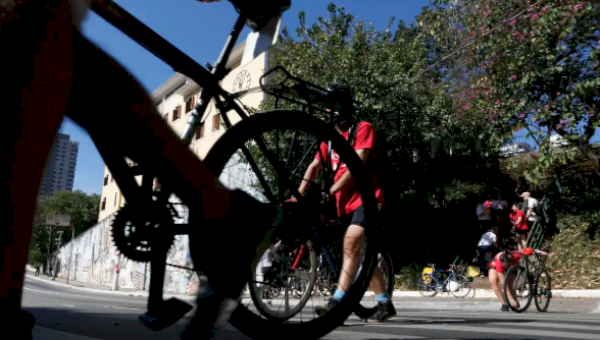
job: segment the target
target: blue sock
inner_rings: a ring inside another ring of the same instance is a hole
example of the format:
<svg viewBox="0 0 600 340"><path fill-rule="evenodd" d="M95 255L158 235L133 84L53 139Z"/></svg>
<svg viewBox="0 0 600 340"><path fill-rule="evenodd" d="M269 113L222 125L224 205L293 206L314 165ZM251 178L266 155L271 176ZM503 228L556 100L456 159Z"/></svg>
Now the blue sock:
<svg viewBox="0 0 600 340"><path fill-rule="evenodd" d="M388 294L387 293L383 293L383 294L376 295L376 300L379 302L386 302L390 300L390 298Z"/></svg>
<svg viewBox="0 0 600 340"><path fill-rule="evenodd" d="M336 289L333 296L334 299L340 301L342 300L346 293L343 291L339 289Z"/></svg>

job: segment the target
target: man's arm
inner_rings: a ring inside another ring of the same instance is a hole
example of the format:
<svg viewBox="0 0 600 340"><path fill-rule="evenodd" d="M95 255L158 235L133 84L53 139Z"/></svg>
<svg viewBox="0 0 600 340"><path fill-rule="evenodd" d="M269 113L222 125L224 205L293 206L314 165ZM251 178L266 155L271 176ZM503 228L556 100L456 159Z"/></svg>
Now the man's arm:
<svg viewBox="0 0 600 340"><path fill-rule="evenodd" d="M312 163L308 167L305 173L301 184L298 190L303 197L310 186L310 184L313 182L320 172L322 166L320 160L314 159Z"/></svg>
<svg viewBox="0 0 600 340"><path fill-rule="evenodd" d="M330 189L330 194L332 195L336 193L342 189L345 185L347 185L352 177L351 173L350 172L348 168L347 170L338 181L334 183ZM371 151L371 149L362 149L356 151L363 164L367 164L366 163L369 158Z"/></svg>

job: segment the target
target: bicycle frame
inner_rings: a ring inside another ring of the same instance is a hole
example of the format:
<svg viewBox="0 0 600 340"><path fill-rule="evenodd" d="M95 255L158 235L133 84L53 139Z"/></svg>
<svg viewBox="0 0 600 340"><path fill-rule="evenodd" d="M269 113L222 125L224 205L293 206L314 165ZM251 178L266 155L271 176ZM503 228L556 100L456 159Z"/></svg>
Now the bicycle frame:
<svg viewBox="0 0 600 340"><path fill-rule="evenodd" d="M247 18L241 13L238 18L215 65L210 72L126 11L112 0L93 0L91 9L108 22L138 43L147 50L172 67L177 72L187 75L203 89L199 104L193 109L185 129L181 136L181 140L187 145L190 144L194 133L201 124L210 99L214 99L217 107L228 129L232 125L226 113L233 110L243 119L247 119L248 115L235 101L235 97L224 90L219 86L219 82L229 74L230 70L226 68L226 64L244 26ZM258 170L258 166L250 156L247 148L242 148L243 152L262 185L266 187L266 182ZM130 185L121 189L126 197L128 192L132 192L134 188ZM274 201L276 198L267 193L268 198ZM259 146L262 150L264 146L259 142Z"/></svg>

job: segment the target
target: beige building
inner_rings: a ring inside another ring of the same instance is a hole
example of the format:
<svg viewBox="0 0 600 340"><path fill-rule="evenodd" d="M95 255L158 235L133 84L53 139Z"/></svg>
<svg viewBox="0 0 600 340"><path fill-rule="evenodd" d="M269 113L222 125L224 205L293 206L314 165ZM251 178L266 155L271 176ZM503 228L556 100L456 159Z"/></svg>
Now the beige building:
<svg viewBox="0 0 600 340"><path fill-rule="evenodd" d="M183 74L176 73L156 90L151 96L155 103L159 112L177 134L181 134L190 116L191 111L198 100L202 89L194 82ZM227 66L231 71L222 83L222 87L231 93L257 88L261 77L266 71L275 65L275 58L279 47L272 47L244 65L241 65L242 57L247 42L243 42L232 51ZM224 134L223 121L213 103L210 103L205 113L203 126L199 128L192 140L190 148L203 160L213 145ZM124 198L106 166L105 166L99 216L99 220L106 218L121 208L125 203ZM236 188L247 185L249 178L249 172L244 165L231 164L218 179L229 188ZM250 92L241 97L241 102L248 107L256 108L266 98L266 94L260 91ZM233 124L237 123L240 119L236 112L230 111L227 116ZM137 182L141 181L140 175Z"/></svg>

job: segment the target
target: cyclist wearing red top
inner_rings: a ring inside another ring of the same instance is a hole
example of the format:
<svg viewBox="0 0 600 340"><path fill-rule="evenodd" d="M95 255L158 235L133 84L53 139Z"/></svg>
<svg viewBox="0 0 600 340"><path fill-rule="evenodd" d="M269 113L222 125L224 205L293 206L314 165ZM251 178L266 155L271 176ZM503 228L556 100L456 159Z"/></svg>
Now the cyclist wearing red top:
<svg viewBox="0 0 600 340"><path fill-rule="evenodd" d="M509 217L513 224L513 228L511 229L511 233L516 233L517 237L517 244L519 251L526 247L526 239L529 228L525 214L520 208L518 203L513 203L512 208L513 213L510 213Z"/></svg>
<svg viewBox="0 0 600 340"><path fill-rule="evenodd" d="M365 234L364 224L365 220L365 214L360 195L356 188L351 174L333 149L330 155L327 143L322 143L320 149L312 163L308 167L298 191L302 195L304 196L311 182L318 176L323 163L328 164L336 174L329 193L335 195L337 211L339 216L347 227L343 244L344 251L343 258L343 266L336 291L325 307L318 306L316 311L320 314L332 309L344 296L358 268ZM365 122L354 123L353 115L354 111L353 99L350 89L342 85L331 85L328 90L332 93L332 99L329 111L338 131L344 138L348 139L352 127L357 126L353 146L361 160L366 164L369 160L376 161L377 156L374 152L375 148L375 132L371 123ZM378 303L378 311L368 320L372 322L380 322L396 315L396 311L390 297L386 292L382 272L376 266L369 288L375 292ZM380 207L385 204L384 193L379 184L375 173L370 173L375 192L375 196Z"/></svg>
<svg viewBox="0 0 600 340"><path fill-rule="evenodd" d="M527 256L532 255L535 250L535 252L543 255L547 255L546 252L529 247L524 249L521 251L511 251L505 250L495 255L493 260L489 264L490 268L488 274L491 286L498 299L502 303L501 311L509 311L507 303L504 299L503 293L500 284L504 283L506 270L511 266L518 263L522 256ZM519 305L513 292L512 288L512 284L515 278L511 278L507 283L510 288L508 294L511 305L516 307Z"/></svg>

